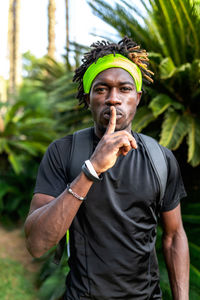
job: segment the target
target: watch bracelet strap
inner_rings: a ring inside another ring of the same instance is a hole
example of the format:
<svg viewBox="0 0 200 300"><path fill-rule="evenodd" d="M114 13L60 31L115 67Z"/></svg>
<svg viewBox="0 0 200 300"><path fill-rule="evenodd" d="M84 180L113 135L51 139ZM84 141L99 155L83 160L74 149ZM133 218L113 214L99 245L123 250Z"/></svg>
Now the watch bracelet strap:
<svg viewBox="0 0 200 300"><path fill-rule="evenodd" d="M91 160L87 160L86 159L85 164L90 173L97 178L99 178L99 177L94 168L91 162L89 161Z"/></svg>
<svg viewBox="0 0 200 300"><path fill-rule="evenodd" d="M82 170L84 174L85 174L87 178L94 182L100 182L103 178L101 174L100 178L98 175L98 178L92 174L90 172L87 167L85 163L82 165Z"/></svg>

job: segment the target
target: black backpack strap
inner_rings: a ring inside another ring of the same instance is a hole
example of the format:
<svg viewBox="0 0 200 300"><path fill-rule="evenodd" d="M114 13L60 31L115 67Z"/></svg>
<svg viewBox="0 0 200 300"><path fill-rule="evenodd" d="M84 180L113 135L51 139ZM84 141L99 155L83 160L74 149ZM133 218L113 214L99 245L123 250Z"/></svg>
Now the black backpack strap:
<svg viewBox="0 0 200 300"><path fill-rule="evenodd" d="M85 128L87 129L80 130L76 132L73 134L71 150L70 158L69 163L69 181L72 182L78 175L81 171L81 168L85 160L87 160L91 155L93 151L93 128ZM63 254L66 243L66 234L60 241L57 246L56 249L54 257L54 262L55 264L59 264Z"/></svg>
<svg viewBox="0 0 200 300"><path fill-rule="evenodd" d="M166 157L164 152L158 142L154 139L150 137L140 133L138 135L144 146L149 158L154 171L157 177L159 183L160 191L160 200L161 202L164 196L167 182L168 171Z"/></svg>
<svg viewBox="0 0 200 300"><path fill-rule="evenodd" d="M70 182L77 177L80 172L81 172L81 168L85 160L87 160L91 155L93 151L93 128L88 128L77 131L73 135L73 137L71 150L70 161L69 172Z"/></svg>

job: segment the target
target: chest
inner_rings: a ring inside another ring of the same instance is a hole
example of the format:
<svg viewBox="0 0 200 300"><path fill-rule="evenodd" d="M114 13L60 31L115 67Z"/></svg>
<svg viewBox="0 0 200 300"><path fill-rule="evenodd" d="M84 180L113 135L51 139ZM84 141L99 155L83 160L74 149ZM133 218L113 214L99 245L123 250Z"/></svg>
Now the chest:
<svg viewBox="0 0 200 300"><path fill-rule="evenodd" d="M150 218L155 220L159 195L159 191L157 179L151 166L149 161L142 152L131 150L126 157L120 155L114 167L104 173L102 182L98 183L94 183L87 196L87 200L83 206L84 214L91 218L98 218L99 214L104 218L108 215L108 218L117 218L134 220L138 223L141 219L149 222Z"/></svg>

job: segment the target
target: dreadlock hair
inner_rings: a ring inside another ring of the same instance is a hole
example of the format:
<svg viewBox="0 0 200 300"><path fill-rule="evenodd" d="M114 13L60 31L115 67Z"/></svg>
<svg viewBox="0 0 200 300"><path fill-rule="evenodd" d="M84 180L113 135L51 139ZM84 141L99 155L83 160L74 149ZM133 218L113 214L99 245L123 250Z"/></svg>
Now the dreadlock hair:
<svg viewBox="0 0 200 300"><path fill-rule="evenodd" d="M120 54L126 57L136 64L140 68L144 82L148 83L153 81L151 77L154 73L147 69L149 59L148 59L146 50L140 48L140 46L130 38L129 39L126 35L122 40L117 43L111 43L108 41L102 40L92 44L91 47L91 51L85 54L82 60L82 65L75 70L75 74L73 78L73 82L78 82L78 88L77 99L79 99L79 105L84 104L86 108L88 106L85 100L84 94L83 82L83 78L84 74L90 65L95 62L101 57L103 57L109 54Z"/></svg>

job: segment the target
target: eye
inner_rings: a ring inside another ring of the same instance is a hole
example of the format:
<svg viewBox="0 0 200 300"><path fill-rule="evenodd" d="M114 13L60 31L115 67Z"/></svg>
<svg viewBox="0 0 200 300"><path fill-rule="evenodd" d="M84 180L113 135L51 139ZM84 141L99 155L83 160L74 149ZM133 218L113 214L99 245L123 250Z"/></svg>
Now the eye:
<svg viewBox="0 0 200 300"><path fill-rule="evenodd" d="M128 92L133 90L133 88L129 86L123 86L119 89L124 92Z"/></svg>
<svg viewBox="0 0 200 300"><path fill-rule="evenodd" d="M95 90L96 93L101 93L105 92L106 88L107 87L96 87Z"/></svg>

